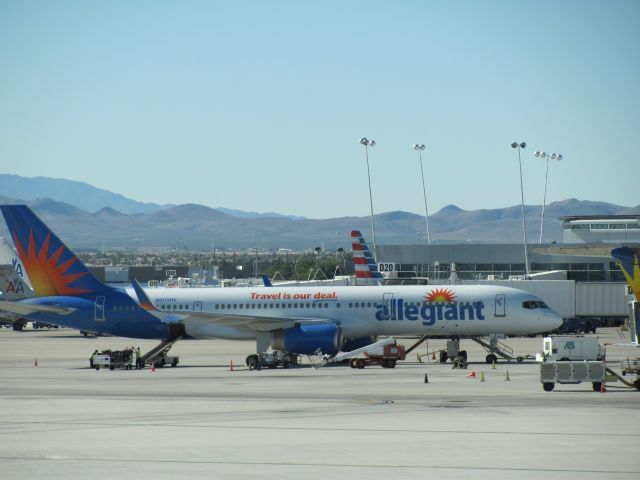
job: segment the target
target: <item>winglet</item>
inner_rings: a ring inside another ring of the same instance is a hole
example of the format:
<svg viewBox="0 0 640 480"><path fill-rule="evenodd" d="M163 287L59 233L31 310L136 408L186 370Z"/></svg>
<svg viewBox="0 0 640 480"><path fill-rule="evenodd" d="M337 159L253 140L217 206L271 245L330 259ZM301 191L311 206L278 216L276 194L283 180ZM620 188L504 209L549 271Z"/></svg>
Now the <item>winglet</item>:
<svg viewBox="0 0 640 480"><path fill-rule="evenodd" d="M356 230L351 231L352 242L353 258L355 269L356 279L378 279L382 280L382 275L379 271L375 260L361 232Z"/></svg>
<svg viewBox="0 0 640 480"><path fill-rule="evenodd" d="M640 267L639 263L640 247L630 247L624 246L612 250L611 255L618 260L622 271L634 294L636 301L640 302Z"/></svg>
<svg viewBox="0 0 640 480"><path fill-rule="evenodd" d="M136 279L132 279L132 285L137 297L141 308L146 311L150 312L155 311L160 311L152 303L148 296L145 292L142 287Z"/></svg>

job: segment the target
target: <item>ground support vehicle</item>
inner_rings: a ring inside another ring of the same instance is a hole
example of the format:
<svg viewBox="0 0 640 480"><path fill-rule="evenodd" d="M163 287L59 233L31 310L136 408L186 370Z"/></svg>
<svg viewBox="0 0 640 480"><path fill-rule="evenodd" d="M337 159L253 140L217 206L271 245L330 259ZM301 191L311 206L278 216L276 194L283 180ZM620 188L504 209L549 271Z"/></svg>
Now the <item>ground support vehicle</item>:
<svg viewBox="0 0 640 480"><path fill-rule="evenodd" d="M125 369L129 370L136 367L136 359L134 349L126 349L124 350L106 350L94 353L91 358L90 366L98 370L102 368L108 368L109 370L120 369Z"/></svg>
<svg viewBox="0 0 640 480"><path fill-rule="evenodd" d="M366 365L380 365L384 368L394 368L398 360L404 360L406 357L405 347L394 342L390 344L385 345L381 348L376 349L369 352L364 352L364 357L351 358L349 363L352 368L364 369Z"/></svg>
<svg viewBox="0 0 640 480"><path fill-rule="evenodd" d="M566 384L578 384L584 382L591 382L594 391L601 391L603 383L606 379L605 363L602 361L592 361L584 360L582 361L549 361L540 363L540 380L545 391L551 391L555 388L555 383Z"/></svg>
<svg viewBox="0 0 640 480"><path fill-rule="evenodd" d="M176 367L179 362L179 356L171 356L167 354L174 344L178 341L179 337L176 338L164 340L157 346L148 352L138 357L137 362L137 368L143 368L146 366L150 366L156 368L161 368L167 365L171 365L171 367Z"/></svg>
<svg viewBox="0 0 640 480"><path fill-rule="evenodd" d="M640 390L640 358L626 358L621 360L620 368L622 372L622 376L617 375L616 373L607 368L607 372L617 377L617 379L627 386ZM632 380L628 380L624 378L627 375L634 375L636 379Z"/></svg>
<svg viewBox="0 0 640 480"><path fill-rule="evenodd" d="M627 374L640 375L640 358L626 358L621 360L621 364L620 366L623 377Z"/></svg>
<svg viewBox="0 0 640 480"><path fill-rule="evenodd" d="M176 367L179 362L179 356L170 356L165 352L156 356L150 360L140 362L138 368L144 368L145 364L156 368L161 368L168 365L172 367Z"/></svg>
<svg viewBox="0 0 640 480"><path fill-rule="evenodd" d="M573 336L554 336L544 337L543 342L543 351L542 356L545 361L594 360L604 360L604 348L599 342L597 337L580 335Z"/></svg>
<svg viewBox="0 0 640 480"><path fill-rule="evenodd" d="M250 370L260 370L263 368L276 368L280 366L287 368L292 365L298 365L298 355L276 350L268 352L263 352L259 354L253 354L246 357L246 364Z"/></svg>

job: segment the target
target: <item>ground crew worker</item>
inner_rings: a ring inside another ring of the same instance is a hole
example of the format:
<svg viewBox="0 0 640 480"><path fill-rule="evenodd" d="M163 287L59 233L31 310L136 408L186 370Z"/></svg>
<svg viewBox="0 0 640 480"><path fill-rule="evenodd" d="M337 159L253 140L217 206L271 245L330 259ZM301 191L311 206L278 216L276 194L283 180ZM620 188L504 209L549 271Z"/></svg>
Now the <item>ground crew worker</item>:
<svg viewBox="0 0 640 480"><path fill-rule="evenodd" d="M141 356L140 347L137 347L136 351L136 368L140 368L142 367L141 362Z"/></svg>
<svg viewBox="0 0 640 480"><path fill-rule="evenodd" d="M97 348L90 356L90 368L93 368L93 356L97 354L98 352Z"/></svg>

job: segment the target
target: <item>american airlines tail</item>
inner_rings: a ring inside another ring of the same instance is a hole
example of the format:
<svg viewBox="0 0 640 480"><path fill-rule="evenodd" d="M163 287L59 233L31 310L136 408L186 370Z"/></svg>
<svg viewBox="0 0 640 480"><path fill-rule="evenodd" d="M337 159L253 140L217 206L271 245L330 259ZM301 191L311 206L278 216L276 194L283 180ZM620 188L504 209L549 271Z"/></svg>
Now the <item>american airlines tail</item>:
<svg viewBox="0 0 640 480"><path fill-rule="evenodd" d="M6 300L15 300L32 297L34 294L28 275L19 257L10 244L4 238L0 238L0 290L2 293L2 298Z"/></svg>
<svg viewBox="0 0 640 480"><path fill-rule="evenodd" d="M111 290L108 286L99 281L86 267L46 225L27 207L23 205L4 205L0 207L20 258L25 268L29 273L31 284L36 296L55 296L60 295L73 296Z"/></svg>
<svg viewBox="0 0 640 480"><path fill-rule="evenodd" d="M354 230L351 232L352 242L353 258L357 285L378 285L382 283L383 278L377 267L376 260L373 256L361 232Z"/></svg>

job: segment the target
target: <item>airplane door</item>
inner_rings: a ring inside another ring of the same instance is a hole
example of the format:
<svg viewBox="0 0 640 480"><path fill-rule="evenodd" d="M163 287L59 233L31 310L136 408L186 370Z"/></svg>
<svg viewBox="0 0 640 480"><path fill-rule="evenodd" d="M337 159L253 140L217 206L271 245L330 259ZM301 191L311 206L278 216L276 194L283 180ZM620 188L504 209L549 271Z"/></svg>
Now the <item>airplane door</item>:
<svg viewBox="0 0 640 480"><path fill-rule="evenodd" d="M193 311L196 312L202 312L202 301L197 301L193 302Z"/></svg>
<svg viewBox="0 0 640 480"><path fill-rule="evenodd" d="M395 294L393 293L384 293L382 303L385 307L387 314L383 316L384 319L389 320L395 320L394 310L393 306Z"/></svg>
<svg viewBox="0 0 640 480"><path fill-rule="evenodd" d="M496 294L495 299L495 316L498 317L502 317L506 316L506 299L505 294Z"/></svg>
<svg viewBox="0 0 640 480"><path fill-rule="evenodd" d="M105 296L98 296L95 300L95 305L94 320L97 322L105 322Z"/></svg>

